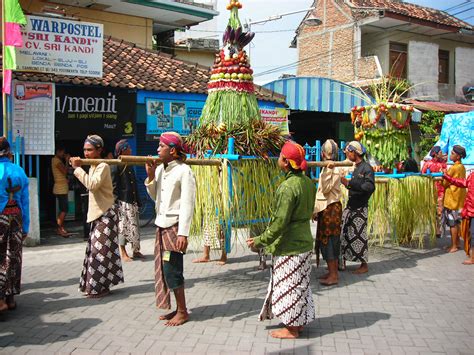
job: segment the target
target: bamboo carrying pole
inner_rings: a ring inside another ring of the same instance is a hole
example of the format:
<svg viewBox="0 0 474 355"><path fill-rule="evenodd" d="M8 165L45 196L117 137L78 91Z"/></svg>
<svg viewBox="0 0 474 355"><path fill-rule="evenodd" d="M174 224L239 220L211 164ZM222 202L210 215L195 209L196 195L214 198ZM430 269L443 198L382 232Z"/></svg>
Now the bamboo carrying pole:
<svg viewBox="0 0 474 355"><path fill-rule="evenodd" d="M149 162L155 162L158 164L162 163L161 159L156 157L134 156L121 156L117 159L80 159L81 165L97 165L101 163L105 163L109 165L144 165ZM220 166L222 163L222 161L217 159L186 159L185 163L189 165L215 166Z"/></svg>
<svg viewBox="0 0 474 355"><path fill-rule="evenodd" d="M307 161L307 166L311 168L312 167L325 167L330 164L332 163L335 167L351 167L355 164L353 162L339 161L309 161L308 163Z"/></svg>

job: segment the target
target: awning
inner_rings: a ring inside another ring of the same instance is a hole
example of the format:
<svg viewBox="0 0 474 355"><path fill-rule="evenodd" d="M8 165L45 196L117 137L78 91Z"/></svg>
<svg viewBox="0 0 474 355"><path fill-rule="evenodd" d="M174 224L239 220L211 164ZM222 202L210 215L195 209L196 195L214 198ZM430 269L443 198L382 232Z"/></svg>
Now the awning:
<svg viewBox="0 0 474 355"><path fill-rule="evenodd" d="M405 100L405 103L412 104L416 108L422 111L438 111L448 113L460 113L474 111L474 106L462 104L452 103L445 103L433 101L425 101L409 100Z"/></svg>
<svg viewBox="0 0 474 355"><path fill-rule="evenodd" d="M353 87L342 82L332 79L316 77L291 77L277 80L264 85L264 87L278 93L286 96L286 101L289 106L290 110L312 111L342 113L349 114L353 106L360 106L371 105L372 101L361 89Z"/></svg>

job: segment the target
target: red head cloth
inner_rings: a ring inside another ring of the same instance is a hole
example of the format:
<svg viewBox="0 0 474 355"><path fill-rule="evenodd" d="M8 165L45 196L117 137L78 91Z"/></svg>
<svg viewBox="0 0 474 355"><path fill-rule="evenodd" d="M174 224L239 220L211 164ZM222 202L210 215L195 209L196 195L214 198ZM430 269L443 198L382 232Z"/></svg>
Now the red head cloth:
<svg viewBox="0 0 474 355"><path fill-rule="evenodd" d="M183 150L183 140L181 136L178 133L174 132L166 132L160 135L160 142L161 142L170 147L172 147L176 148L179 152Z"/></svg>
<svg viewBox="0 0 474 355"><path fill-rule="evenodd" d="M291 167L296 170L301 170L305 171L307 168L307 163L305 157L306 152L302 146L292 141L287 141L282 148L281 153L290 163Z"/></svg>

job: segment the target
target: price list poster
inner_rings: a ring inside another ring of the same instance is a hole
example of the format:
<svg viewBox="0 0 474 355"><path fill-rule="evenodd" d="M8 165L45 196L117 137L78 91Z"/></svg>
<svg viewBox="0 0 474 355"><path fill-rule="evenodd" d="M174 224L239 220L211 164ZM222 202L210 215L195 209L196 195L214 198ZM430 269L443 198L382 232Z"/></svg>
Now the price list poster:
<svg viewBox="0 0 474 355"><path fill-rule="evenodd" d="M54 111L55 87L53 83L13 81L13 114L12 131L14 139L19 136L24 137L25 147L25 154L30 155L54 155L55 129L54 125L55 119Z"/></svg>

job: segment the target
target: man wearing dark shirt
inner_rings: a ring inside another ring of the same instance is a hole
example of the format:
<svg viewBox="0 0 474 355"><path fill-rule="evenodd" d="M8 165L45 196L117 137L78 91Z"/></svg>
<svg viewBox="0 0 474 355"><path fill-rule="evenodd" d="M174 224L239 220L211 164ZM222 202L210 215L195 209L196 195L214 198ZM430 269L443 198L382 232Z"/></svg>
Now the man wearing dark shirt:
<svg viewBox="0 0 474 355"><path fill-rule="evenodd" d="M368 240L367 231L368 203L371 196L375 189L375 180L373 168L363 159L366 151L362 144L356 141L352 141L346 147L346 155L349 160L355 163L355 169L352 174L352 178L349 180L344 177L341 178L341 182L349 191L349 199L346 207L343 212L342 221L341 246L344 263L347 260L361 263L360 267L353 273L360 274L368 272Z"/></svg>

